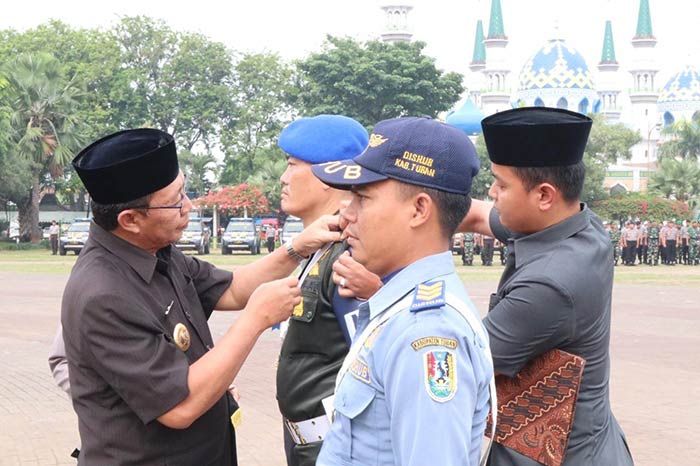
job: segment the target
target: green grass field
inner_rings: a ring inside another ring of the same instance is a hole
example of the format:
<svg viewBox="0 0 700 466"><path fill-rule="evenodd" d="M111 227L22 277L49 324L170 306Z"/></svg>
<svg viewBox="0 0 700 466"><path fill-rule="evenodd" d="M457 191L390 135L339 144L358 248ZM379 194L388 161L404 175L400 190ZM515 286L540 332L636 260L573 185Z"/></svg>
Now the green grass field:
<svg viewBox="0 0 700 466"><path fill-rule="evenodd" d="M7 272L47 274L68 274L73 266L77 257L71 253L66 256L52 256L48 250L31 250L29 251L0 251L0 271ZM615 272L615 281L622 283L654 284L661 285L700 286L700 265L695 267L679 265L673 267L665 266L652 267L641 265L633 267L627 267L617 266ZM458 257L454 256L458 273L465 283L476 281L488 281L496 283L500 277L503 268L499 265L488 267L477 265L469 267L462 266ZM218 250L212 250L212 254L198 257L223 268L230 269L249 263L262 256L252 256L247 253L237 253L223 257ZM481 261L476 257L475 261L478 265Z"/></svg>

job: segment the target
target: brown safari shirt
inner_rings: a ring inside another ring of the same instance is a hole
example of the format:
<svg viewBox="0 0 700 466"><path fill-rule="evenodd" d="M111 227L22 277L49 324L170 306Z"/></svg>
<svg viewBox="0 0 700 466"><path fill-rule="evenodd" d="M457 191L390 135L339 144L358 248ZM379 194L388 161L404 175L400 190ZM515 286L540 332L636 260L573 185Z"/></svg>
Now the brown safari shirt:
<svg viewBox="0 0 700 466"><path fill-rule="evenodd" d="M62 320L74 409L78 415L81 446L79 465L235 465L235 442L230 420L229 398L225 395L187 429L170 429L156 420L182 401L189 395L187 380L189 367L214 346L207 321L216 304L232 280L232 273L185 255L169 245L154 256L110 233L93 223L90 229L90 236L72 271L63 296ZM175 343L173 334L176 324L184 324L190 336L189 348L181 349Z"/></svg>

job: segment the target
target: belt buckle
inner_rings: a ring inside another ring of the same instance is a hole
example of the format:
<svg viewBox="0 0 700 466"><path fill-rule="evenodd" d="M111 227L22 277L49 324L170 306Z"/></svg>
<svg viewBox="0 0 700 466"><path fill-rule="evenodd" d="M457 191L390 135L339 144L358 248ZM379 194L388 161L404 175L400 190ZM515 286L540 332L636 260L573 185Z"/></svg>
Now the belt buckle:
<svg viewBox="0 0 700 466"><path fill-rule="evenodd" d="M284 423L293 439L297 444L301 445L305 445L309 442L303 437L296 423L292 422L285 418Z"/></svg>

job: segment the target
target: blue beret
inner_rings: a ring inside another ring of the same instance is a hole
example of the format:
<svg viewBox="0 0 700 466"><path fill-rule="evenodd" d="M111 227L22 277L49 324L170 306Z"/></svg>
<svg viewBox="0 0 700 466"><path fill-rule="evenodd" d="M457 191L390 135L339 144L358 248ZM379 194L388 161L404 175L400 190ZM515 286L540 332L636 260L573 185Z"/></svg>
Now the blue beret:
<svg viewBox="0 0 700 466"><path fill-rule="evenodd" d="M313 117L304 117L294 121L284 128L279 137L278 145L288 155L313 164L352 158L362 153L367 146L369 138L366 129L358 122L351 118L339 115L320 115Z"/></svg>

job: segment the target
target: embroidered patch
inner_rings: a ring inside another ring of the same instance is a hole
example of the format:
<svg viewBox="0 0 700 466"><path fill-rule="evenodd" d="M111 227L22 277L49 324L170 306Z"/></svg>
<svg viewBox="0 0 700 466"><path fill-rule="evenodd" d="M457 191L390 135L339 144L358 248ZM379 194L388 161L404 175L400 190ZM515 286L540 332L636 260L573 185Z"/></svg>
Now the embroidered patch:
<svg viewBox="0 0 700 466"><path fill-rule="evenodd" d="M374 133L370 135L369 141L368 143L369 147L374 148L379 146L386 142L388 139L379 134Z"/></svg>
<svg viewBox="0 0 700 466"><path fill-rule="evenodd" d="M302 317L304 314L304 305L303 298L302 296L300 303L295 306L293 310L292 315L295 317Z"/></svg>
<svg viewBox="0 0 700 466"><path fill-rule="evenodd" d="M350 366L349 371L354 377L361 381L365 383L370 384L370 373L368 365L363 361L359 358L356 358Z"/></svg>
<svg viewBox="0 0 700 466"><path fill-rule="evenodd" d="M457 388L456 367L456 355L451 351L430 351L423 354L425 373L425 384L427 392L432 399L438 402L446 402L450 400L455 396Z"/></svg>
<svg viewBox="0 0 700 466"><path fill-rule="evenodd" d="M453 350L457 348L458 345L457 340L448 338L433 336L425 337L415 340L411 344L412 348L417 351L425 347L430 346L441 346L446 347Z"/></svg>
<svg viewBox="0 0 700 466"><path fill-rule="evenodd" d="M319 264L317 263L313 265L308 275L311 276L318 276L319 274Z"/></svg>
<svg viewBox="0 0 700 466"><path fill-rule="evenodd" d="M415 291L412 303L410 307L411 312L416 312L428 309L438 308L445 305L445 299L444 280L429 284L419 284Z"/></svg>

